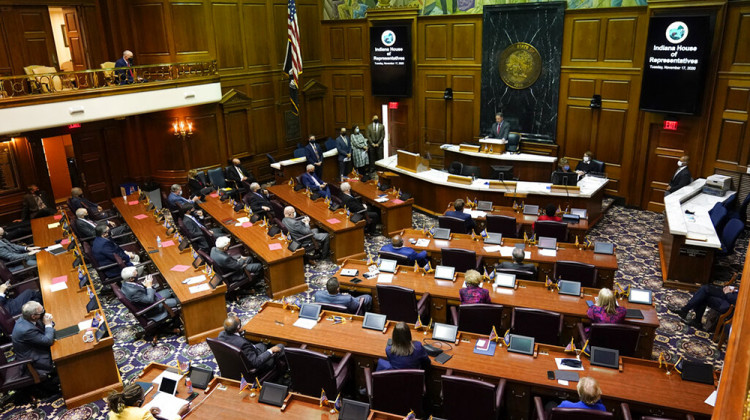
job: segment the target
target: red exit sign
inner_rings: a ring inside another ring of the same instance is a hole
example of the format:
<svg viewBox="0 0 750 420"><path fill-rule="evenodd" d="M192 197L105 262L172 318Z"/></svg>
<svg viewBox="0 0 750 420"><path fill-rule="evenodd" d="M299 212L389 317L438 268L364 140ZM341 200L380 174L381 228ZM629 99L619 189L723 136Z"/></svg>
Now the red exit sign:
<svg viewBox="0 0 750 420"><path fill-rule="evenodd" d="M399 102L389 102L388 107L389 105L389 109L398 109L399 105Z"/></svg>
<svg viewBox="0 0 750 420"><path fill-rule="evenodd" d="M664 120L663 123L663 129L666 130L676 131L678 128L678 121L674 120Z"/></svg>
<svg viewBox="0 0 750 420"><path fill-rule="evenodd" d="M69 130L70 129L74 129L82 127L81 126L81 124L77 123L72 124L68 125Z"/></svg>

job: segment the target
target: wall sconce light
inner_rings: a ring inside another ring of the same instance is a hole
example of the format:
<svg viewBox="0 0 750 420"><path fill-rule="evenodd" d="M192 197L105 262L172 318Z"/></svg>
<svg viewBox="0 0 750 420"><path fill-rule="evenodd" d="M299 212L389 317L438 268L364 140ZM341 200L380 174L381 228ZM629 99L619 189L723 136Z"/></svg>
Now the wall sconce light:
<svg viewBox="0 0 750 420"><path fill-rule="evenodd" d="M193 123L186 119L184 120L175 120L172 126L174 135L180 137L184 140L193 134Z"/></svg>

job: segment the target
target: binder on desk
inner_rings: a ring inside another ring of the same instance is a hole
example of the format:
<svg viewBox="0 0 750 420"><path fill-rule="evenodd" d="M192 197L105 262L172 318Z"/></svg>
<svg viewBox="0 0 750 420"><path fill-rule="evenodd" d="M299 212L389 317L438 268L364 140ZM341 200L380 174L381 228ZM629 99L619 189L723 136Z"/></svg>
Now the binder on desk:
<svg viewBox="0 0 750 420"><path fill-rule="evenodd" d="M478 339L476 345L473 352L477 354L493 356L495 352L497 343L495 341L491 341L487 339Z"/></svg>

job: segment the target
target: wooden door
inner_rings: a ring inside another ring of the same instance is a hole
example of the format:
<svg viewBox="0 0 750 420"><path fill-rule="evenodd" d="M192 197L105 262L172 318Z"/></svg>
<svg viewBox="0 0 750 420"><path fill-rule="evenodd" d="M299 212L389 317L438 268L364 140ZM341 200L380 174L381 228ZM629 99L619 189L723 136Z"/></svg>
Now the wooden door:
<svg viewBox="0 0 750 420"><path fill-rule="evenodd" d="M4 8L0 16L4 26L6 41L11 46L10 50L13 67L13 74L24 75L23 66L38 65L59 67L48 9L46 6L28 6L20 7L14 6L9 8Z"/></svg>
<svg viewBox="0 0 750 420"><path fill-rule="evenodd" d="M66 7L62 8L65 25L65 35L70 51L74 71L84 70L88 69L85 51L86 51L80 26L80 21L76 9L72 7Z"/></svg>
<svg viewBox="0 0 750 420"><path fill-rule="evenodd" d="M690 142L693 125L690 121L683 120L677 131L664 130L660 122L653 121L647 125L648 151L645 169L646 178L643 187L643 193L641 203L641 207L648 210L660 212L664 210L664 193L677 169L677 162L682 155L690 155L691 146ZM699 160L695 159L688 167L695 179L699 173Z"/></svg>
<svg viewBox="0 0 750 420"><path fill-rule="evenodd" d="M100 203L107 203L113 195L119 196L119 190L115 190L122 181L127 168L124 160L125 152L122 146L122 131L120 122L114 123L110 122L104 127L94 125L89 129L71 132L76 163L83 185L84 193L90 200Z"/></svg>

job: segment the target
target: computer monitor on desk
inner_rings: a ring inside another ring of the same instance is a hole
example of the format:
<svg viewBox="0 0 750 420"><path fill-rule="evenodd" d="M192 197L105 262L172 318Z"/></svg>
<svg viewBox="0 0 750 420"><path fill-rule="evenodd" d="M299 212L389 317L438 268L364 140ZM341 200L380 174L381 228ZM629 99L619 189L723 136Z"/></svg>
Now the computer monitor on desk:
<svg viewBox="0 0 750 420"><path fill-rule="evenodd" d="M578 175L576 172L572 172L554 171L552 178L552 185L576 186L578 181Z"/></svg>

